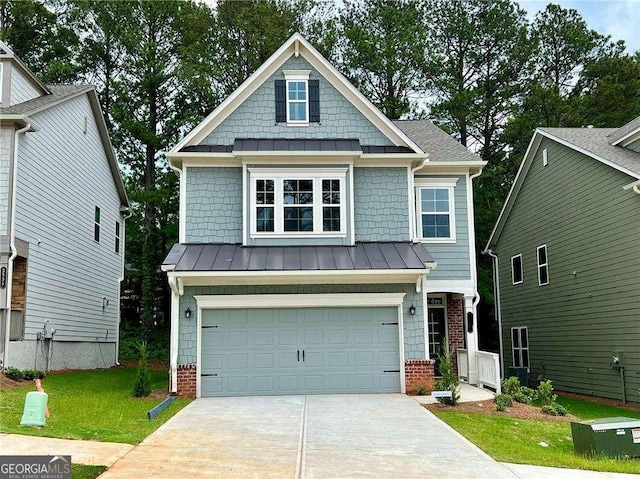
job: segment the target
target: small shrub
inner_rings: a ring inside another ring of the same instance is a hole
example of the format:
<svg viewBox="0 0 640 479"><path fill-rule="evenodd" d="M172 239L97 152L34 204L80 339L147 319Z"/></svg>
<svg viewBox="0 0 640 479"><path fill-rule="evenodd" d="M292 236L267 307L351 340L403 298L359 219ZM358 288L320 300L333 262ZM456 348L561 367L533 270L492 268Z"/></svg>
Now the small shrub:
<svg viewBox="0 0 640 479"><path fill-rule="evenodd" d="M24 379L24 376L22 371L14 367L7 367L4 372L5 376L13 380L19 381Z"/></svg>
<svg viewBox="0 0 640 479"><path fill-rule="evenodd" d="M555 402L553 402L553 403L545 405L541 408L542 412L555 416L564 416L567 414L567 410L561 405Z"/></svg>
<svg viewBox="0 0 640 479"><path fill-rule="evenodd" d="M438 355L438 364L442 377L443 378L435 383L435 390L442 391L451 391L452 395L451 398L437 398L438 402L453 406L457 405L460 399L459 386L459 381L458 377L455 373L453 365L453 353L449 347L448 343L445 339L443 342L443 353Z"/></svg>
<svg viewBox="0 0 640 479"><path fill-rule="evenodd" d="M536 391L530 388L524 386L519 388L519 390L512 396L515 401L521 403L526 404L530 404L537 399L538 395Z"/></svg>
<svg viewBox="0 0 640 479"><path fill-rule="evenodd" d="M429 391L428 390L426 386L422 385L420 385L416 390L416 394L420 396L424 396L428 394Z"/></svg>
<svg viewBox="0 0 640 479"><path fill-rule="evenodd" d="M132 394L135 397L148 397L152 391L150 381L150 375L148 369L148 353L146 344L144 341L138 344L138 350L140 355L139 364L133 387Z"/></svg>
<svg viewBox="0 0 640 479"><path fill-rule="evenodd" d="M553 394L553 388L551 380L541 381L537 390L538 396L543 406L554 404L557 398L557 395Z"/></svg>
<svg viewBox="0 0 640 479"><path fill-rule="evenodd" d="M506 394L501 394L495 397L496 409L499 411L504 411L508 408L506 407L511 407L513 404L512 398L510 395Z"/></svg>
<svg viewBox="0 0 640 479"><path fill-rule="evenodd" d="M26 369L22 371L23 377L26 380L44 379L45 375L44 371L38 370L34 370Z"/></svg>
<svg viewBox="0 0 640 479"><path fill-rule="evenodd" d="M520 390L521 386L518 378L514 376L506 379L502 382L502 393L508 395L513 396Z"/></svg>

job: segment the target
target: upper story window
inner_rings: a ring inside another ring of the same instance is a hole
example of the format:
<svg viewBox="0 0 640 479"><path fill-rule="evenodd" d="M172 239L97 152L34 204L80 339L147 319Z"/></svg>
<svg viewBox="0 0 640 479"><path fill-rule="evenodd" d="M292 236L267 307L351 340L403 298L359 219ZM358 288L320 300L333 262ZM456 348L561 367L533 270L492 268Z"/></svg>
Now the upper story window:
<svg viewBox="0 0 640 479"><path fill-rule="evenodd" d="M116 220L115 225L115 246L114 250L116 254L120 252L121 245L120 232L120 222Z"/></svg>
<svg viewBox="0 0 640 479"><path fill-rule="evenodd" d="M101 241L100 240L100 234L101 212L99 206L95 206L94 215L94 240L97 242Z"/></svg>
<svg viewBox="0 0 640 479"><path fill-rule="evenodd" d="M289 125L298 126L316 122L320 122L319 80L313 80L309 79L311 72L310 70L283 70L285 80L275 80L276 108L276 123L282 123L286 122Z"/></svg>
<svg viewBox="0 0 640 479"><path fill-rule="evenodd" d="M538 277L538 282L539 286L545 285L549 284L548 265L547 252L547 245L542 245L537 248Z"/></svg>
<svg viewBox="0 0 640 479"><path fill-rule="evenodd" d="M512 284L516 285L523 283L523 273L522 256L521 254L514 256L511 259Z"/></svg>
<svg viewBox="0 0 640 479"><path fill-rule="evenodd" d="M346 232L346 209L344 192L345 188L346 169L334 169L301 171L271 170L262 169L258 170L249 170L251 174L251 235L260 237L344 236Z"/></svg>
<svg viewBox="0 0 640 479"><path fill-rule="evenodd" d="M455 242L456 237L455 226L455 214L454 189L457 179L435 178L416 179L417 226L419 238L433 242Z"/></svg>

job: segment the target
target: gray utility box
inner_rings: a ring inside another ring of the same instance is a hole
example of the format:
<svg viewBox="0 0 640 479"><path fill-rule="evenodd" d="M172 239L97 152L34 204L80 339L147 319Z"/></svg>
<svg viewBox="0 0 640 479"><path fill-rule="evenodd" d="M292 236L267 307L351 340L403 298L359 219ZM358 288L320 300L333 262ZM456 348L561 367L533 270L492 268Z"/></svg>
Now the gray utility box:
<svg viewBox="0 0 640 479"><path fill-rule="evenodd" d="M571 422L571 427L575 454L586 456L629 457L640 457L640 419L621 417L613 417L577 422Z"/></svg>

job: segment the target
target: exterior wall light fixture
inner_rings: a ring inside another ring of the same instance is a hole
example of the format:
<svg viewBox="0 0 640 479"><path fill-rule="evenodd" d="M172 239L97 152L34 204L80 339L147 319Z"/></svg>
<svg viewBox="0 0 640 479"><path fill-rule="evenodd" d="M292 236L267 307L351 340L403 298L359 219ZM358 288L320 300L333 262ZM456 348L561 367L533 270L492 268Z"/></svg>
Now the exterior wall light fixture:
<svg viewBox="0 0 640 479"><path fill-rule="evenodd" d="M191 319L192 313L192 312L190 308L187 308L185 311L185 318L189 319L190 317Z"/></svg>
<svg viewBox="0 0 640 479"><path fill-rule="evenodd" d="M412 315L412 316L416 314L416 309L414 305L412 304L409 308L408 310L410 315Z"/></svg>

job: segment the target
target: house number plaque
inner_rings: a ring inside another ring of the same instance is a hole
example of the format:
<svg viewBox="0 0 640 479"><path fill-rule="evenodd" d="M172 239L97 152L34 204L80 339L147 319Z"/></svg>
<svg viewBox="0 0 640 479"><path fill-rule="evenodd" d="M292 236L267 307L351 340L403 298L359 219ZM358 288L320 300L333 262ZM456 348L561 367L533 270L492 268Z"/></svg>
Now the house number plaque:
<svg viewBox="0 0 640 479"><path fill-rule="evenodd" d="M6 286L7 267L2 267L1 269L0 267L0 288L5 290Z"/></svg>

